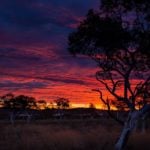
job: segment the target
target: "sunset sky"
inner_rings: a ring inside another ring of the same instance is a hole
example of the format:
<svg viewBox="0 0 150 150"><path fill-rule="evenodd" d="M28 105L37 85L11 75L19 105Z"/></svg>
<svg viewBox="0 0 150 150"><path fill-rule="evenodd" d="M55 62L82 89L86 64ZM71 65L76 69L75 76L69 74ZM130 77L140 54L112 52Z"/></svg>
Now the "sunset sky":
<svg viewBox="0 0 150 150"><path fill-rule="evenodd" d="M77 26L87 13L88 9L92 8L97 9L99 4L99 0L34 0L0 0L0 53L1 57L0 62L0 94L2 95L8 93L23 94L36 97L39 100L44 99L48 101L52 101L58 97L62 97L69 98L73 106L79 106L78 104L82 104L81 106L88 106L90 102L99 105L99 98L97 93L91 91L91 89L99 87L99 83L95 80L96 65L93 61L85 57L72 57L67 50L67 37Z"/></svg>

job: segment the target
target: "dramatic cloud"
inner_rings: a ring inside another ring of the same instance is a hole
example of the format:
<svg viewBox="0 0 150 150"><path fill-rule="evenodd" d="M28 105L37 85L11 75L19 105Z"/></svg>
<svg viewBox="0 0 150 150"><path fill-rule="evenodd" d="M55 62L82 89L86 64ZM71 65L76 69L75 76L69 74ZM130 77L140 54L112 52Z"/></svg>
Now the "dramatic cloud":
<svg viewBox="0 0 150 150"><path fill-rule="evenodd" d="M75 58L68 53L67 48L67 37L77 26L84 17L90 8L98 8L99 0L94 1L90 0L83 1L79 0L33 0L0 0L0 57L1 55L0 64L0 75L1 79L0 84L0 95L4 94L8 92L12 92L16 94L27 94L35 97L38 99L45 99L49 101L53 100L59 96L69 97L72 103L79 103L88 104L92 102L98 103L98 95L90 91L93 88L99 86L95 78L96 67L94 62L86 58Z"/></svg>

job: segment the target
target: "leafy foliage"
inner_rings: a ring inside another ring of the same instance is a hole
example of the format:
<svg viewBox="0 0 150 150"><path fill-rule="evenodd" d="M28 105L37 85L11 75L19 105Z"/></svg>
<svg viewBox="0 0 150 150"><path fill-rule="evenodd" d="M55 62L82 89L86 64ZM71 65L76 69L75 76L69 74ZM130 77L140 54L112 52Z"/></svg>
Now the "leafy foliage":
<svg viewBox="0 0 150 150"><path fill-rule="evenodd" d="M36 103L35 98L26 96L24 95L20 95L15 97L12 93L9 93L1 97L3 99L4 103L4 108L11 109L29 109L34 108L36 107Z"/></svg>
<svg viewBox="0 0 150 150"><path fill-rule="evenodd" d="M107 108L110 116L120 123L124 125L122 132L115 146L115 150L122 150L125 146L129 137L139 118L144 118L150 110L150 4L148 0L101 0L100 8L99 11L89 10L89 11L86 17L81 23L75 32L71 33L68 39L69 50L73 55L80 54L88 55L94 60L95 60L99 68L96 74L96 78L110 94L110 96L106 98L102 93L101 89L95 89L95 91L99 92L101 101ZM125 121L121 120L116 116L111 113L111 105L113 105L120 110L129 110L129 114Z"/></svg>
<svg viewBox="0 0 150 150"><path fill-rule="evenodd" d="M61 98L63 97L56 99L55 102L56 104L59 109L64 109L69 108L69 100L66 98Z"/></svg>
<svg viewBox="0 0 150 150"><path fill-rule="evenodd" d="M73 55L80 54L88 55L95 60L100 70L96 74L97 79L109 92L118 102L125 103L128 108L132 110L136 109L136 105L139 97L144 101L143 106L149 101L150 97L150 90L148 90L150 86L150 78L149 74L150 66L150 16L150 3L146 0L142 1L136 0L102 0L101 2L99 11L90 10L85 18L78 27L76 31L70 34L68 38L69 50ZM108 105L107 100L102 99L103 102ZM121 94L118 89L123 89ZM102 92L100 97L102 98ZM100 91L100 89L96 91Z"/></svg>

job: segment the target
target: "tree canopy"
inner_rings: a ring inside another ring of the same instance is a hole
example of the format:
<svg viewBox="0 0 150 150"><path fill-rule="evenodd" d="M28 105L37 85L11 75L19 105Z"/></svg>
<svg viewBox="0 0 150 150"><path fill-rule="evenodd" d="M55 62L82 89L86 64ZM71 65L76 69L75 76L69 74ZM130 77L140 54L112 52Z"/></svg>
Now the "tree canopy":
<svg viewBox="0 0 150 150"><path fill-rule="evenodd" d="M70 103L68 99L66 98L65 98L59 97L61 98L57 98L55 101L56 105L57 105L58 109L64 109L69 108L70 104L68 103Z"/></svg>
<svg viewBox="0 0 150 150"><path fill-rule="evenodd" d="M130 0L132 1L124 0L102 0L101 2L99 11L90 10L83 21L81 22L76 31L70 34L68 39L69 43L69 51L74 55L78 54L82 54L87 55L94 59L100 68L96 75L97 80L100 81L114 98L126 104L130 109L134 110L139 97L146 102L150 96L149 85L150 87L150 77L149 75L150 65L150 11L149 2L145 0L146 1ZM118 93L117 89L122 86L123 90L122 94ZM104 103L107 103L106 100L102 99ZM134 79L138 82L133 82Z"/></svg>
<svg viewBox="0 0 150 150"><path fill-rule="evenodd" d="M35 98L23 95L14 96L12 93L8 93L8 94L2 96L1 98L2 98L4 102L3 101L4 105L3 103L4 106L2 107L9 109L31 109L36 107L36 103Z"/></svg>
<svg viewBox="0 0 150 150"><path fill-rule="evenodd" d="M131 132L136 125L138 118L145 118L146 114L150 111L150 4L148 0L100 0L100 7L98 11L91 10L90 9L85 18L74 32L69 35L68 40L68 50L74 55L81 54L90 56L94 60L95 60L100 70L96 72L96 78L102 85L110 94L106 99L105 95L100 88L94 90L99 92L101 101L107 106L109 115L120 123L124 125L124 127L120 136L117 141L116 146L115 145L116 150L122 150L126 143ZM119 119L111 113L111 103L120 109L124 110L125 109L129 111L129 113L126 119L123 118Z"/></svg>

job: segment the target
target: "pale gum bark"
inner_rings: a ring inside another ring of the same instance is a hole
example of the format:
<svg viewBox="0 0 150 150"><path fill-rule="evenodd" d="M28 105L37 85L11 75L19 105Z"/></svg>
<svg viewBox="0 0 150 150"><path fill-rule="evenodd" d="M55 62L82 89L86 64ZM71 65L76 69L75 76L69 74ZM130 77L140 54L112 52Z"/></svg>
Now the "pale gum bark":
<svg viewBox="0 0 150 150"><path fill-rule="evenodd" d="M150 105L145 105L142 109L133 111L129 113L128 118L124 125L124 127L120 136L115 146L115 149L118 150L123 150L123 149L125 146L128 140L129 136L132 132L135 127L136 127L137 121L138 119L143 118L145 119L147 117L147 113L150 112ZM142 122L143 124L144 119Z"/></svg>
<svg viewBox="0 0 150 150"><path fill-rule="evenodd" d="M137 122L137 118L138 119L140 115L139 116L139 111L134 111L129 113L127 121L125 123L124 127L120 136L115 146L115 150L122 150L126 144L131 133L135 127Z"/></svg>

